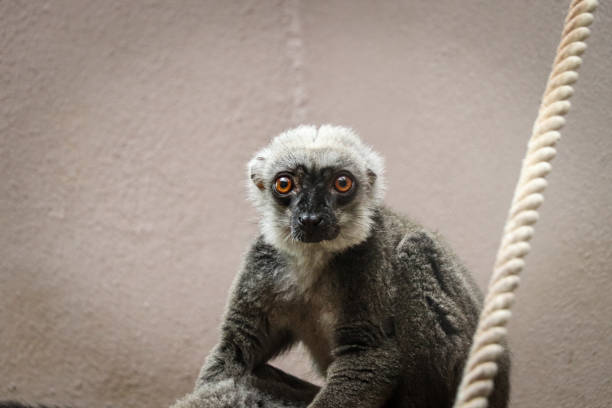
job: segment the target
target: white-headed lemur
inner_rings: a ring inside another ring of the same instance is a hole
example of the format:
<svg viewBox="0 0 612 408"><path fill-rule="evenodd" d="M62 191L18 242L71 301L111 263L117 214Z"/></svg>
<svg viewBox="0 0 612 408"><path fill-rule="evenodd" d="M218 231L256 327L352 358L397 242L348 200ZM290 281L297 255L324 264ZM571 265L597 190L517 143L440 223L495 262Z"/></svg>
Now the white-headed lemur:
<svg viewBox="0 0 612 408"><path fill-rule="evenodd" d="M335 126L301 126L277 136L249 162L248 169L250 196L261 214L261 235L252 245L231 290L219 341L207 357L193 392L177 402L172 408L382 408L448 408L452 406L481 307L481 295L468 272L440 237L383 206L383 160L349 129ZM283 372L266 362L288 349L301 341L310 353L315 367L324 378L324 385L319 387ZM509 390L509 360L507 355L502 359L489 407L507 407Z"/></svg>
<svg viewBox="0 0 612 408"><path fill-rule="evenodd" d="M440 237L383 206L383 160L348 128L327 125L322 127L301 126L277 136L248 163L250 197L261 214L261 236L255 240L234 283L222 326L220 340L207 357L196 384L195 391L176 403L172 408L297 407L321 408L362 407L440 408L452 406L481 307L481 295L468 272ZM266 362L302 341L325 382L321 388L283 372ZM507 407L509 391L509 360L507 355L502 359L490 402L492 408Z"/></svg>

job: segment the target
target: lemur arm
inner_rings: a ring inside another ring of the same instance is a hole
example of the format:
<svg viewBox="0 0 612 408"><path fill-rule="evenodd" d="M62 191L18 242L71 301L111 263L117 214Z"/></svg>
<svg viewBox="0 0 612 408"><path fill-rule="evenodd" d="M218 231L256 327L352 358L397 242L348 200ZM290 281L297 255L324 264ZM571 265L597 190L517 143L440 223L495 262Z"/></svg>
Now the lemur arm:
<svg viewBox="0 0 612 408"><path fill-rule="evenodd" d="M267 250L261 243L257 242L248 254L243 270L238 276L233 286L221 329L220 340L207 357L198 379L198 384L230 378L235 378L251 373L280 352L291 346L295 341L287 328L281 327L270 320L269 315L274 302L270 280L270 266L274 261L274 253Z"/></svg>
<svg viewBox="0 0 612 408"><path fill-rule="evenodd" d="M359 408L371 408L380 407L390 396L398 381L401 370L400 354L398 346L393 338L378 325L368 321L361 321L340 326L336 330L336 346L333 351L334 360L327 369L327 381L308 408L352 407Z"/></svg>
<svg viewBox="0 0 612 408"><path fill-rule="evenodd" d="M237 301L227 312L222 327L222 332L220 340L207 357L199 375L198 384L221 380L229 378L236 378L252 373L254 369L264 364L272 357L291 345L293 341L288 332L270 328L265 314L255 309L247 309Z"/></svg>

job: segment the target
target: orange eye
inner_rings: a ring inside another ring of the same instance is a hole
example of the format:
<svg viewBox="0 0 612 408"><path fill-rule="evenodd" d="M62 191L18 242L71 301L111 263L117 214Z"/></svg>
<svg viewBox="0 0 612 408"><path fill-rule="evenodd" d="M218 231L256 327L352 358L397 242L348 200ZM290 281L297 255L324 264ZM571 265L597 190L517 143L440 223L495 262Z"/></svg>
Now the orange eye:
<svg viewBox="0 0 612 408"><path fill-rule="evenodd" d="M288 176L284 175L277 178L274 185L275 191L280 194L288 194L293 188L293 184L292 179Z"/></svg>
<svg viewBox="0 0 612 408"><path fill-rule="evenodd" d="M341 176L337 177L334 183L334 188L338 191L342 193L345 193L352 189L353 184L353 181L349 176L345 175L339 175Z"/></svg>

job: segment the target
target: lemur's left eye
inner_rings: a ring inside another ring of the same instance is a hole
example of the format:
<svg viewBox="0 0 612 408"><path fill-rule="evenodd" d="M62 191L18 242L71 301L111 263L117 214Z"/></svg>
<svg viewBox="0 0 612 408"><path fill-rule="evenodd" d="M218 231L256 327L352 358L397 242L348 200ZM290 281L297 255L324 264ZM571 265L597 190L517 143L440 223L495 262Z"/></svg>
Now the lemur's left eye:
<svg viewBox="0 0 612 408"><path fill-rule="evenodd" d="M334 187L338 192L345 193L351 190L351 189L353 185L353 180L347 175L341 175L336 178L336 179L334 183Z"/></svg>

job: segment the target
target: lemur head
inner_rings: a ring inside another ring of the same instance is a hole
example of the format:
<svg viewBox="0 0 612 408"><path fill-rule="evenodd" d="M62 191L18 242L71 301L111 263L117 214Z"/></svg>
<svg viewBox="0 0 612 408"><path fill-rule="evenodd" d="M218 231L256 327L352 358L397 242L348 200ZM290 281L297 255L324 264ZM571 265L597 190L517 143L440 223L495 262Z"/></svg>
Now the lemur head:
<svg viewBox="0 0 612 408"><path fill-rule="evenodd" d="M305 250L319 249L329 252L338 252L364 241L370 233L373 211L381 203L384 191L382 158L362 142L352 130L337 126L324 125L318 128L314 126L301 126L287 131L274 138L270 144L255 155L248 165L249 187L250 196L261 213L261 229L266 241L278 248L293 253L299 253Z"/></svg>

